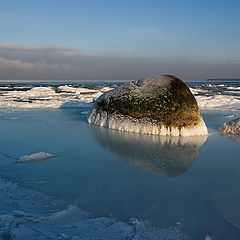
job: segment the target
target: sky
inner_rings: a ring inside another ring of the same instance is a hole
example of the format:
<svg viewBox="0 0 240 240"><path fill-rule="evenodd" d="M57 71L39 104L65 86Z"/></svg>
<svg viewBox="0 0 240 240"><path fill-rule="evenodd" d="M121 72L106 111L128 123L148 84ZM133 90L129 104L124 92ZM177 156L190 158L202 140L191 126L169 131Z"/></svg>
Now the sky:
<svg viewBox="0 0 240 240"><path fill-rule="evenodd" d="M0 79L49 80L128 80L161 74L174 74L186 81L202 81L208 78L240 78L240 16L239 12L240 6L240 0L137 0L123 0L119 1L101 0L43 0L39 1L27 0L10 0L1 2L0 11Z"/></svg>

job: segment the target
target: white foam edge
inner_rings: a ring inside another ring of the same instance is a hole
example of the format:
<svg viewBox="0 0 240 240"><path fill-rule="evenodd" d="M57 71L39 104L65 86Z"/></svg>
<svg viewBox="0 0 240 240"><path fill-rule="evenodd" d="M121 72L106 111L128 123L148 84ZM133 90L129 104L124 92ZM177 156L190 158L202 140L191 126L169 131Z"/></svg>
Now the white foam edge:
<svg viewBox="0 0 240 240"><path fill-rule="evenodd" d="M141 133L154 135L171 136L200 136L207 135L208 131L204 121L201 116L199 123L193 126L183 127L180 129L176 127L167 127L163 125L160 126L154 123L152 123L146 120L141 122L127 116L124 116L120 114L107 114L107 112L99 110L93 108L88 118L88 123L117 130L127 132Z"/></svg>

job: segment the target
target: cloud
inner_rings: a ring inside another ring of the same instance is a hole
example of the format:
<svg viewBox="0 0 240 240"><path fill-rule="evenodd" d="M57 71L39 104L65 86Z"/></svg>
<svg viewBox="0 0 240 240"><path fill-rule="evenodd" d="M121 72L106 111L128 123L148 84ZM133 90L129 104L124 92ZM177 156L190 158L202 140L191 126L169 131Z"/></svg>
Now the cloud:
<svg viewBox="0 0 240 240"><path fill-rule="evenodd" d="M65 51L75 51L78 49L69 47L61 46L26 46L12 45L4 44L0 44L0 50L18 50L31 51L38 50L36 51L48 50Z"/></svg>
<svg viewBox="0 0 240 240"><path fill-rule="evenodd" d="M29 71L43 72L44 71L52 70L56 71L61 70L67 70L67 71L71 70L71 66L66 64L58 65L60 64L51 64L53 65L47 64L45 60L40 60L42 61L32 63L28 62L24 62L19 60L10 60L0 57L0 69L4 69L24 71L28 72Z"/></svg>
<svg viewBox="0 0 240 240"><path fill-rule="evenodd" d="M228 59L230 60L226 60L225 63L240 63L240 59Z"/></svg>
<svg viewBox="0 0 240 240"><path fill-rule="evenodd" d="M55 46L26 46L4 45L0 45L0 79L11 80L11 79L30 80L53 80L57 79L62 80L113 80L138 79L149 75L166 74L174 74L180 77L184 80L204 80L208 78L240 78L239 68L240 69L239 63L234 62L230 62L219 64L212 64L204 62L180 59L155 58L111 56L96 56L83 54L77 49L69 47Z"/></svg>

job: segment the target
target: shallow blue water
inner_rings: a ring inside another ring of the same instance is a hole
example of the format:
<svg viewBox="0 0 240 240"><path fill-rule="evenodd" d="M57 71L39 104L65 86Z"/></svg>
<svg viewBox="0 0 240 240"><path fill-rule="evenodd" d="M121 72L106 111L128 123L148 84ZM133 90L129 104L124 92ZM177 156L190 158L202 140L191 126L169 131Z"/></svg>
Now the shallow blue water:
<svg viewBox="0 0 240 240"><path fill-rule="evenodd" d="M185 143L176 143L177 139L123 133L98 127L89 126L86 121L86 109L80 108L70 109L44 110L31 110L14 112L3 115L0 119L0 175L21 183L25 187L34 189L62 200L62 205L76 204L84 210L92 213L96 216L105 216L110 215L117 219L127 221L132 217L149 220L152 225L164 227L180 224L183 231L193 239L203 239L207 234L214 239L239 239L240 213L239 201L240 197L240 165L239 156L240 152L239 143L216 133L217 128L227 120L226 116L233 113L225 111L202 111L203 116L209 129L216 134L209 135L206 141L190 139ZM21 164L16 164L16 160L21 156L40 152L56 153L57 157L43 161ZM43 180L46 184L32 184Z"/></svg>

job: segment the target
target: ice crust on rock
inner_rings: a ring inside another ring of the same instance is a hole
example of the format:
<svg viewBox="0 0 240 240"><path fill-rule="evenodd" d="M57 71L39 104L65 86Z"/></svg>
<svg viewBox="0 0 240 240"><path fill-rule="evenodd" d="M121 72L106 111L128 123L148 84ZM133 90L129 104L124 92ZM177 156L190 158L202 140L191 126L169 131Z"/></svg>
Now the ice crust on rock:
<svg viewBox="0 0 240 240"><path fill-rule="evenodd" d="M122 131L140 133L161 135L184 136L194 136L207 135L208 131L202 118L196 101L189 89L182 81L174 76L166 75L150 78L146 78L142 80L132 82L125 84L106 93L97 99L88 118L88 123Z"/></svg>
<svg viewBox="0 0 240 240"><path fill-rule="evenodd" d="M178 136L200 136L207 135L208 133L205 123L201 117L199 123L193 126L187 126L180 129L176 127L170 126L166 126L162 125L160 126L157 124L151 122L151 119L140 119L142 120L135 119L125 116L118 114L113 114L109 116L106 112L101 111L97 112L96 109L93 109L88 119L89 123L103 127L107 127L113 129L128 132L140 133L156 135L160 135L167 136L165 135Z"/></svg>

